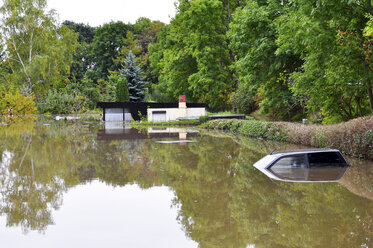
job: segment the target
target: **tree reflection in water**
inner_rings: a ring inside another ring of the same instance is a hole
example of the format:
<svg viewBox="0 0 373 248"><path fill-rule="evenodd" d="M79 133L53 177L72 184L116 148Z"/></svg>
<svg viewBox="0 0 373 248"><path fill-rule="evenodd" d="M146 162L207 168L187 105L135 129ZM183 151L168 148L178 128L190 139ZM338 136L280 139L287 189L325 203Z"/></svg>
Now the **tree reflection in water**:
<svg viewBox="0 0 373 248"><path fill-rule="evenodd" d="M252 243L257 247L344 247L371 246L373 241L373 201L366 198L370 194L352 194L347 188L354 192L364 192L372 189L372 168L365 166L364 173L359 174L357 165L341 184L331 183L317 184L283 183L273 182L255 169L251 165L275 148L278 144L217 134L206 133L197 138L199 142L185 145L171 144L161 144L149 139L103 141L96 138L99 126L91 124L55 122L48 126L34 123L16 127L0 127L0 151L1 155L0 180L1 195L0 204L0 214L7 216L7 226L21 226L25 232L32 230L45 231L49 225L53 223L52 210L58 209L62 204L62 195L70 188L96 178L110 185L123 186L136 183L143 188L149 188L156 185L165 185L171 187L175 193L174 205L179 209L178 220L182 225L185 234L200 244L200 247L246 247ZM364 183L355 184L357 178ZM367 190L358 190L359 186Z"/></svg>

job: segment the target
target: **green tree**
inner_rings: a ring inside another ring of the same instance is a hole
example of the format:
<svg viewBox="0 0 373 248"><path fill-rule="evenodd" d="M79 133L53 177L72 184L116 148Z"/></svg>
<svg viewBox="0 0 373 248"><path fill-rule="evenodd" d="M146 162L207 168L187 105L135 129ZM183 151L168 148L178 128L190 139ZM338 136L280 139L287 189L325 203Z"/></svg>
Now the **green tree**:
<svg viewBox="0 0 373 248"><path fill-rule="evenodd" d="M127 33L127 31L131 30L131 26L119 21L120 22L111 22L99 27L95 30L95 34L94 39L91 45L91 49L92 61L94 65L93 69L87 75L96 82L99 79L106 79L109 75L109 71L118 71L121 69L121 65L120 61L115 60L118 56L121 49L125 44L125 40Z"/></svg>
<svg viewBox="0 0 373 248"><path fill-rule="evenodd" d="M24 94L28 95L34 92L38 98L47 92L51 85L62 83L66 83L67 77L70 71L70 66L72 62L77 43L77 35L66 27L58 24L54 16L54 12L45 12L47 0L28 0L24 1L16 0L5 0L0 10L2 16L0 34L1 41L5 46L6 54L4 57L6 67L10 68L11 72L7 76L7 81L22 89Z"/></svg>
<svg viewBox="0 0 373 248"><path fill-rule="evenodd" d="M109 83L108 85L113 85L115 89L115 99L113 100L120 102L128 102L130 101L128 87L127 79L126 79L125 75L122 75L118 73L111 73L111 74L108 79Z"/></svg>
<svg viewBox="0 0 373 248"><path fill-rule="evenodd" d="M79 23L74 23L76 22L65 20L62 24L66 26L71 30L72 30L77 33L78 33L78 42L81 43L86 42L84 43L90 44L93 42L95 34L95 27L92 27L87 24Z"/></svg>
<svg viewBox="0 0 373 248"><path fill-rule="evenodd" d="M147 82L143 81L141 69L136 65L136 60L132 52L133 51L130 51L126 59L125 64L125 69L121 70L121 75L125 77L128 84L129 97L131 102L140 102L144 100L145 96L144 92L148 89L145 87L146 83Z"/></svg>
<svg viewBox="0 0 373 248"><path fill-rule="evenodd" d="M216 108L228 107L230 95L236 86L236 81L230 68L231 63L234 57L229 49L226 34L229 24L230 18L228 18L240 1L200 0L194 0L190 1L179 1L177 7L178 12L167 29L159 36L159 43L151 48L152 56L151 61L152 65L159 73L159 87L160 91L168 89L164 92L174 97L181 93L187 95L188 99L195 101L207 102L211 107Z"/></svg>
<svg viewBox="0 0 373 248"><path fill-rule="evenodd" d="M189 76L197 72L197 63L195 58L189 53L185 47L185 40L184 40L178 24L179 18L175 18L171 23L171 24L163 28L157 35L158 42L150 45L149 47L150 53L150 64L152 68L152 76L158 78L157 84L152 86L152 92L159 92L176 101L179 95L185 95L191 101L198 101L198 97L194 96L192 90L190 89L188 80ZM156 98L155 100L160 100Z"/></svg>
<svg viewBox="0 0 373 248"><path fill-rule="evenodd" d="M74 81L79 82L83 79L86 72L92 65L92 59L90 53L90 45L93 41L95 32L95 28L85 24L81 23L77 23L70 21L65 21L62 23L71 30L75 32L79 35L78 40L79 44L78 44L70 70L70 80Z"/></svg>
<svg viewBox="0 0 373 248"><path fill-rule="evenodd" d="M115 59L116 62L123 64L130 51L132 51L133 55L137 56L140 54L141 50L136 40L135 39L132 31L128 31L125 39L123 39L124 44L121 49L118 55L118 58Z"/></svg>
<svg viewBox="0 0 373 248"><path fill-rule="evenodd" d="M298 68L302 62L299 57L294 55L290 49L287 53L276 55L277 46L276 41L278 28L274 20L282 13L287 10L288 6L272 0L266 1L261 1L249 0L244 8L238 9L233 14L233 20L229 34L231 42L230 46L237 56L238 60L234 63L234 67L239 78L240 84L237 91L233 97L233 101L240 111L251 111L255 110L255 102L260 105L263 112L271 114L272 118L277 119L289 119L299 111L301 107L300 102L297 97L293 95L288 86L289 82L289 74Z"/></svg>
<svg viewBox="0 0 373 248"><path fill-rule="evenodd" d="M308 110L312 113L321 110L321 114L326 117L325 121L334 122L345 120L365 115L373 111L372 79L372 69L370 64L371 42L371 37L363 35L363 31L369 19L367 15L372 13L371 1L307 1L299 0L292 2L292 9L279 18L279 35L277 41L280 47L276 54L283 55L292 50L301 57L304 62L301 68L290 75L293 82L291 86L295 93L306 97Z"/></svg>
<svg viewBox="0 0 373 248"><path fill-rule="evenodd" d="M149 46L155 42L156 42L156 36L159 31L166 25L159 21L152 21L148 18L140 17L134 25L134 32L137 44L138 44L140 49L141 49L139 59L139 63L140 67L144 73L144 76L147 82L154 84L158 84L158 77L153 76L150 58ZM137 54L133 51L135 55Z"/></svg>

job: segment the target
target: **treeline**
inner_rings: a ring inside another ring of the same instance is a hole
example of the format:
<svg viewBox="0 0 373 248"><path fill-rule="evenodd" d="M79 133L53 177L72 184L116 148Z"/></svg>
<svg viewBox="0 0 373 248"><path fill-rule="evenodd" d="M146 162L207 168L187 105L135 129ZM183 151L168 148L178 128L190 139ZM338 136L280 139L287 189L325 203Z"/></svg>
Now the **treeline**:
<svg viewBox="0 0 373 248"><path fill-rule="evenodd" d="M40 113L64 113L81 112L87 109L94 109L98 101L145 101L145 94L149 92L146 82L153 82L157 80L153 75L150 65L148 48L149 44L155 40L156 35L165 24L159 21L152 21L147 18L139 18L135 24L127 24L120 21L107 23L97 27L70 21L58 22L56 13L52 11L47 11L47 0L5 0L0 10L2 25L0 29L1 40L0 77L0 92L19 98L19 93L25 96L25 101L34 100ZM12 100L12 104L3 104L4 113L17 114L22 112L16 111ZM0 99L0 110L2 105Z"/></svg>
<svg viewBox="0 0 373 248"><path fill-rule="evenodd" d="M33 94L41 109L55 102L70 102L61 106L73 106L65 112L87 108L94 108L96 101L109 101L128 100L168 102L177 100L178 95L183 94L187 96L188 101L208 103L212 109L236 110L241 113L249 113L258 110L276 120L299 120L303 118L312 118L329 124L373 114L372 71L373 20L371 1L344 0L336 1L310 0L176 0L176 15L168 25L145 18L138 19L134 25L120 22L111 22L96 28L68 21L59 26L52 12L45 12L46 0L6 0L1 10L3 17L1 31L2 40L1 71L1 84L18 89L25 95ZM135 72L133 82L129 82L129 71ZM134 64L133 70L128 70L128 64ZM50 108L44 111L54 112Z"/></svg>
<svg viewBox="0 0 373 248"><path fill-rule="evenodd" d="M240 112L249 113L259 108L275 120L298 120L302 118L311 117L328 122L338 122L373 113L372 76L372 65L371 61L372 39L371 1L342 1L302 0L290 1L264 0L178 0L177 13L171 24L162 29L158 37L158 42L150 47L151 55L151 64L159 74L159 82L155 89L172 96L183 94L194 101L206 101L214 108L235 108Z"/></svg>

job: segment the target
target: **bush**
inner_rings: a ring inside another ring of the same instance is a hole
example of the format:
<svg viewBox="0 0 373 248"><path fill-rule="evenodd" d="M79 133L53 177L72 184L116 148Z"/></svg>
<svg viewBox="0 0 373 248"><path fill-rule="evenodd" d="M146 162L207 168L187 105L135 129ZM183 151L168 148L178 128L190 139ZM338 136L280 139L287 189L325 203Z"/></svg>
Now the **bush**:
<svg viewBox="0 0 373 248"><path fill-rule="evenodd" d="M79 112L84 112L85 110L86 102L86 98L78 94L58 93L60 92L54 91L50 91L44 103L38 105L39 111L39 112L43 113L60 114L67 114Z"/></svg>
<svg viewBox="0 0 373 248"><path fill-rule="evenodd" d="M199 122L200 124L205 123L209 120L209 117L206 115L202 116L199 117Z"/></svg>
<svg viewBox="0 0 373 248"><path fill-rule="evenodd" d="M9 92L3 89L4 90L0 90L0 113L2 121L12 121L18 118L35 114L36 112L36 106L33 95L27 96L26 97L20 94L18 91L14 93Z"/></svg>
<svg viewBox="0 0 373 248"><path fill-rule="evenodd" d="M127 81L125 77L118 76L116 83L116 101L123 102L128 102L130 101L129 94L128 85Z"/></svg>
<svg viewBox="0 0 373 248"><path fill-rule="evenodd" d="M324 134L319 131L316 131L315 135L314 133L311 139L311 145L315 147L321 148L325 148L329 146L328 145L327 139Z"/></svg>
<svg viewBox="0 0 373 248"><path fill-rule="evenodd" d="M265 135L270 125L268 122L258 121L247 121L242 125L241 129L241 133L248 136L258 138L258 137L265 138L266 138L266 135Z"/></svg>
<svg viewBox="0 0 373 248"><path fill-rule="evenodd" d="M98 89L94 87L90 87L88 88L84 88L82 94L83 92L84 98L83 96L81 97L85 99L86 102L84 106L90 109L94 109L96 106L97 102L98 102L100 97L100 93ZM69 93L64 93L67 94Z"/></svg>
<svg viewBox="0 0 373 248"><path fill-rule="evenodd" d="M241 84L238 89L236 93L233 95L232 100L232 104L233 108L238 109L236 110L240 113L248 114L251 113L257 109L258 109L258 105L256 101L254 100L256 93L256 89L252 87L250 87L244 84Z"/></svg>
<svg viewBox="0 0 373 248"><path fill-rule="evenodd" d="M209 121L204 124L204 128L209 129L214 129L229 130L233 132L252 137L257 138L262 138L281 141L286 141L289 139L286 135L284 130L275 124L269 122L259 121L251 119L252 120L224 119L216 120Z"/></svg>
<svg viewBox="0 0 373 248"><path fill-rule="evenodd" d="M370 157L373 158L373 130L371 129L362 134L356 134L354 135L354 139L356 146L354 153L360 154L366 154Z"/></svg>

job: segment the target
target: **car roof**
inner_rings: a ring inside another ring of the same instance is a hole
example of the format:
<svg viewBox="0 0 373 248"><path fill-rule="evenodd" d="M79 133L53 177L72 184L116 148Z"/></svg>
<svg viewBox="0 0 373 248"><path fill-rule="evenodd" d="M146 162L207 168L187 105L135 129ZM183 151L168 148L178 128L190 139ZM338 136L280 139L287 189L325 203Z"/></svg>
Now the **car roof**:
<svg viewBox="0 0 373 248"><path fill-rule="evenodd" d="M285 151L273 152L269 155L280 155L297 154L308 153L325 152L336 152L340 153L340 151L336 149L324 148L320 148L322 149L307 149L299 150Z"/></svg>

